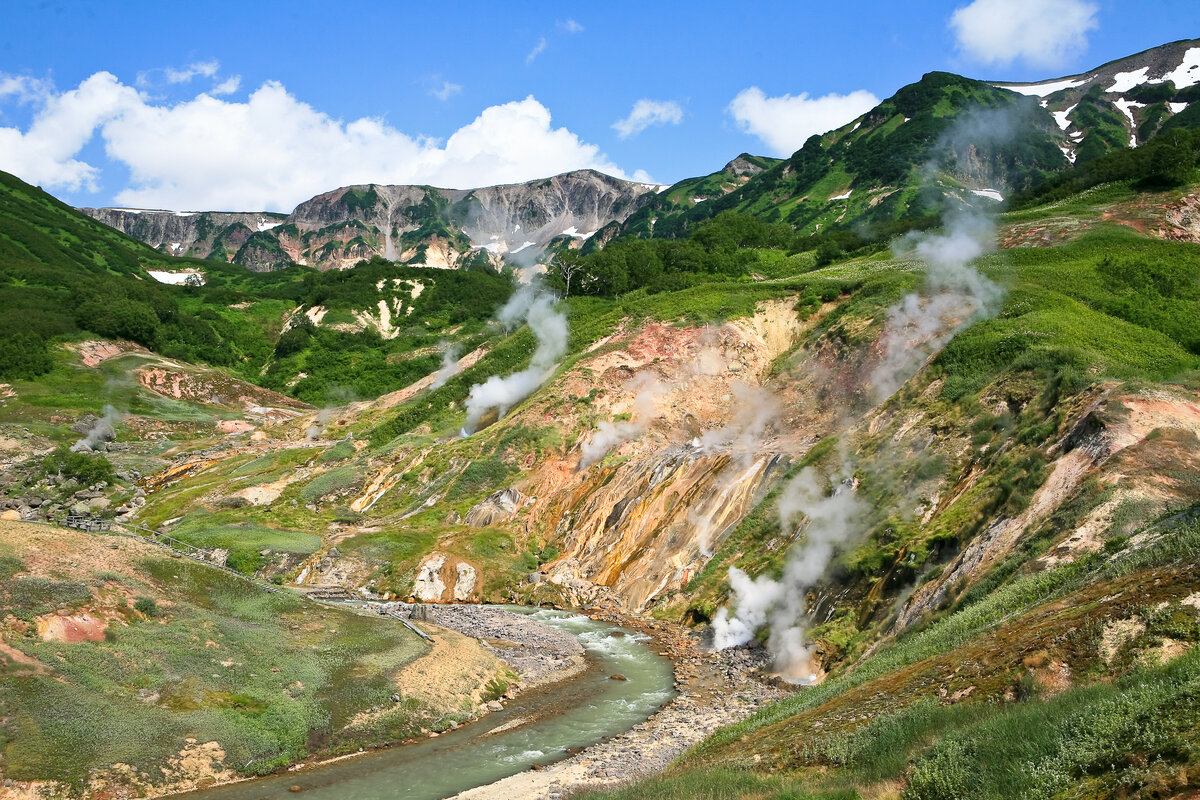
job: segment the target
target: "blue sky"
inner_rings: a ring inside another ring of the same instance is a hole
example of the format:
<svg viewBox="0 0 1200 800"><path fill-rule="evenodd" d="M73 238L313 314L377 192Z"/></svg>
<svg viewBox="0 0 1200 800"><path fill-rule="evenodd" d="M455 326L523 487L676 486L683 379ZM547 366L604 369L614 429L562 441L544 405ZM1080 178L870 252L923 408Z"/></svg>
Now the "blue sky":
<svg viewBox="0 0 1200 800"><path fill-rule="evenodd" d="M535 3L321 2L156 2L9 2L0 36L0 166L76 205L287 210L312 194L352 182L414 182L467 186L528 179L581 166L663 183L713 171L741 151L784 155L813 133L841 124L929 70L947 70L985 79L1034 80L1071 74L1167 41L1200 36L1200 4L1190 0L1130 4L1101 0L961 0L957 2L757 3Z"/></svg>

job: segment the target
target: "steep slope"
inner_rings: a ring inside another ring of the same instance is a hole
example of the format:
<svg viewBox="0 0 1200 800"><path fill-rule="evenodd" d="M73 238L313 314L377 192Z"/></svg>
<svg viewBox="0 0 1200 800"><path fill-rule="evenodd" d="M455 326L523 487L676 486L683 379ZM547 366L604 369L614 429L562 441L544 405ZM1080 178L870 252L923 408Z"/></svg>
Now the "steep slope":
<svg viewBox="0 0 1200 800"><path fill-rule="evenodd" d="M282 223L286 215L266 213L206 212L167 211L119 208L82 208L82 212L99 221L168 255L201 258L228 258L237 253L252 233L267 230Z"/></svg>
<svg viewBox="0 0 1200 800"><path fill-rule="evenodd" d="M645 236L677 236L701 220L730 209L753 214L769 222L784 221L809 233L856 221L889 220L937 213L943 197L963 205L987 204L1015 189L1024 188L1068 164L1058 148L1064 137L1049 114L1033 100L984 83L947 73L930 73L914 84L904 87L864 116L836 130L812 138L791 157L765 168L736 188L716 197L668 192L653 199L622 226L622 232ZM976 135L964 135L968 126Z"/></svg>
<svg viewBox="0 0 1200 800"><path fill-rule="evenodd" d="M1064 145L1064 154L1073 162L1090 160L1110 150L1144 144L1161 129L1179 126L1196 127L1200 119L1195 110L1185 114L1190 104L1200 99L1200 38L1170 43L1108 63L1087 72L1043 82L993 85L1039 99L1040 105L1052 113L1056 122L1070 141Z"/></svg>
<svg viewBox="0 0 1200 800"><path fill-rule="evenodd" d="M623 181L588 169L525 183L459 191L422 186L369 185L345 187L317 196L301 204L290 214L148 211L129 209L82 209L86 214L170 254L231 261L255 271L268 271L295 263L325 269L344 268L375 255L413 266L444 268L498 264L505 259L531 264L551 243L578 246L605 225L625 220L644 196L662 187Z"/></svg>
<svg viewBox="0 0 1200 800"><path fill-rule="evenodd" d="M1200 40L1182 40L1115 61L1084 74L1031 84L987 83L945 73L932 73L904 88L859 119L811 140L787 160L755 159L749 171L735 169L736 161L710 176L683 181L654 198L626 222L603 232L602 242L620 234L662 237L681 236L698 222L728 210L751 213L767 221L785 221L808 233L938 213L943 201L985 208L1017 191L1025 190L1079 159L1090 160L1110 150L1144 143L1160 130L1197 126L1195 82L1200 81Z"/></svg>
<svg viewBox="0 0 1200 800"><path fill-rule="evenodd" d="M0 173L0 307L0 378L31 377L45 373L52 368L50 341L85 337L87 333L126 339L184 358L228 365L242 361L249 343L213 314L196 315L181 307L182 294L174 287L162 286L158 281L198 272L196 262L177 261L83 215L40 190L6 173Z"/></svg>

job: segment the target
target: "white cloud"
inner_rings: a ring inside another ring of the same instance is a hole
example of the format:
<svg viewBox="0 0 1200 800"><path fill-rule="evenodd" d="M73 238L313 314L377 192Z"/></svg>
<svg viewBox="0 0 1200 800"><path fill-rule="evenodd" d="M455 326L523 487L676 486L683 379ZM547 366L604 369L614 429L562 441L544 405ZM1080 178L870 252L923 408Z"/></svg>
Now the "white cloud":
<svg viewBox="0 0 1200 800"><path fill-rule="evenodd" d="M626 139L639 133L651 125L678 124L682 121L683 111L680 105L674 101L659 101L648 99L641 99L635 103L628 117L617 121L612 126L618 133L619 138Z"/></svg>
<svg viewBox="0 0 1200 800"><path fill-rule="evenodd" d="M216 95L224 95L231 94L237 91L240 86L242 76L238 75L226 79L215 85L211 90L211 94Z"/></svg>
<svg viewBox="0 0 1200 800"><path fill-rule="evenodd" d="M15 96L19 103L28 103L38 101L43 101L53 92L53 86L50 81L33 78L28 76L4 75L0 73L0 98Z"/></svg>
<svg viewBox="0 0 1200 800"><path fill-rule="evenodd" d="M1087 49L1087 33L1099 27L1096 18L1098 5L1084 0L976 0L955 10L948 23L954 32L959 50L968 57L983 64L1005 66L1019 60L1036 67L1053 68L1063 66Z"/></svg>
<svg viewBox="0 0 1200 800"><path fill-rule="evenodd" d="M215 76L219 69L219 62L213 60L205 62L197 62L180 69L167 67L164 71L167 82L174 84L189 82L194 77L201 76L210 78Z"/></svg>
<svg viewBox="0 0 1200 800"><path fill-rule="evenodd" d="M99 169L74 158L91 139L96 130L142 102L137 91L122 84L111 73L99 72L86 79L75 89L59 94L49 91L40 98L42 105L26 132L15 128L0 128L0 169L14 173L26 181L69 190L98 191Z"/></svg>
<svg viewBox="0 0 1200 800"><path fill-rule="evenodd" d="M76 159L80 151L98 131L110 160L129 169L130 184L114 197L120 205L187 210L289 210L315 194L353 183L427 184L458 188L524 181L587 167L620 177L628 177L597 148L565 128L553 128L549 110L532 97L484 109L477 118L442 141L403 133L375 117L343 122L296 99L280 83L266 82L241 103L204 94L173 104L144 95L107 73L96 73L73 90L47 97L27 130L0 127L0 168L51 188L98 191L100 169Z"/></svg>
<svg viewBox="0 0 1200 800"><path fill-rule="evenodd" d="M584 31L584 26L575 20L570 18L566 20L555 23L559 28L569 33L574 34Z"/></svg>
<svg viewBox="0 0 1200 800"><path fill-rule="evenodd" d="M878 105L879 99L866 90L857 90L846 95L829 94L818 98L810 98L805 92L795 96L789 94L778 97L768 97L759 87L751 87L740 92L729 105L728 109L743 130L756 136L766 144L773 154L786 157L799 149L810 136L824 133L847 123Z"/></svg>
<svg viewBox="0 0 1200 800"><path fill-rule="evenodd" d="M540 37L538 41L526 57L525 61L528 66L530 64L546 49L547 43L546 37Z"/></svg>
<svg viewBox="0 0 1200 800"><path fill-rule="evenodd" d="M430 89L429 94L442 101L446 101L450 98L462 92L462 85L443 80L440 85Z"/></svg>

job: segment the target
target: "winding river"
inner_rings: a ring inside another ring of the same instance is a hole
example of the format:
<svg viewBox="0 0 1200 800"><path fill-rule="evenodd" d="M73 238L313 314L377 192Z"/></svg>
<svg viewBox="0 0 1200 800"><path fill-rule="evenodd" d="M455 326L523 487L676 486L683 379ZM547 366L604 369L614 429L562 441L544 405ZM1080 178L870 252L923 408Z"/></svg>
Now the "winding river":
<svg viewBox="0 0 1200 800"><path fill-rule="evenodd" d="M436 800L516 774L536 764L546 764L566 757L569 750L586 747L637 725L674 696L672 664L649 647L649 637L571 612L505 607L576 635L595 666L580 677L518 696L503 709L461 729L421 743L377 751L305 771L262 778L180 795L187 800L279 800L298 797L314 800ZM609 679L615 672L627 677L626 682ZM302 788L299 795L290 792L292 785Z"/></svg>

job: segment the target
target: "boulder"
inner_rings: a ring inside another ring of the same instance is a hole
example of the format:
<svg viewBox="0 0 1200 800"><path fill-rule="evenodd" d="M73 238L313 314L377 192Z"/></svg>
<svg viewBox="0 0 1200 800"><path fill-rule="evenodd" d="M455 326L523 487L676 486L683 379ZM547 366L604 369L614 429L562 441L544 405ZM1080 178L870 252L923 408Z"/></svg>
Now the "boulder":
<svg viewBox="0 0 1200 800"><path fill-rule="evenodd" d="M517 490L510 487L493 494L469 510L465 519L466 524L472 527L481 528L497 524L506 521L515 515L520 508L528 502L529 498Z"/></svg>

